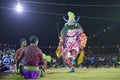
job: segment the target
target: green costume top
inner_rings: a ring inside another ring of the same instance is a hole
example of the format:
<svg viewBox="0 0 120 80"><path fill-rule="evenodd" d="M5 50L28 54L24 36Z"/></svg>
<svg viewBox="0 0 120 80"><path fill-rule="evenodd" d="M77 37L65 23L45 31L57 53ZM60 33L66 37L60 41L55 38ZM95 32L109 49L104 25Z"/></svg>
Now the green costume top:
<svg viewBox="0 0 120 80"><path fill-rule="evenodd" d="M49 62L51 62L51 56L48 56L43 53L43 59Z"/></svg>
<svg viewBox="0 0 120 80"><path fill-rule="evenodd" d="M66 22L65 25L61 31L61 35L66 36L67 33L69 29L82 29L82 27L78 24L80 23L74 23L74 25L68 25Z"/></svg>
<svg viewBox="0 0 120 80"><path fill-rule="evenodd" d="M81 26L80 27L79 23L76 23L72 22L75 24L71 25L68 25L68 23L65 23L65 24L62 30L61 29L61 34L62 36L66 36L67 33L70 28L71 30L74 29L82 29L83 30ZM74 12L73 14L70 10L67 14L69 18L70 19L74 19L75 17Z"/></svg>

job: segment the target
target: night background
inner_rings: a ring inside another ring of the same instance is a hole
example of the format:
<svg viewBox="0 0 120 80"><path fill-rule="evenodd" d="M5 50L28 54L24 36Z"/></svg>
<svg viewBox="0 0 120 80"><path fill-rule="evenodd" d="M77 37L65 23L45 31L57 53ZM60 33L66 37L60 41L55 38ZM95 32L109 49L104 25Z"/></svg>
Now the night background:
<svg viewBox="0 0 120 80"><path fill-rule="evenodd" d="M42 46L57 46L58 44L58 39L57 24L58 22L59 33L63 27L65 22L63 19L63 15L66 15L67 12L70 11L74 12L76 16L80 16L80 18L79 22L83 28L85 30L84 31L88 37L87 47L90 46L105 46L107 47L112 45L113 47L116 46L119 48L120 43L120 35L119 37L120 31L119 33L120 27L120 0L25 0L20 0L23 7L25 11L18 13L17 11L13 10L15 7L17 3L17 1L15 0L0 0L0 43L2 47L4 45L2 44L16 45L16 48L19 48L19 40L22 38L26 38L28 41L30 36L35 35L39 37L40 41L39 45ZM40 3L34 4L36 3L29 3L29 1L38 2L50 3L69 4L83 5L84 6L66 5L53 5Z"/></svg>

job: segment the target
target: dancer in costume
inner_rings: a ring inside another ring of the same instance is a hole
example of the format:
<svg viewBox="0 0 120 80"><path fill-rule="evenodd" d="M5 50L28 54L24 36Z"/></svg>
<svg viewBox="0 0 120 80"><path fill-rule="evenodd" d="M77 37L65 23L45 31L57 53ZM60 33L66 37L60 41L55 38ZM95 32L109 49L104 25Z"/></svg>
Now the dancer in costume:
<svg viewBox="0 0 120 80"><path fill-rule="evenodd" d="M20 58L17 62L18 65L21 60L22 60L24 67L23 71L24 75L24 78L29 79L34 79L38 78L38 77L40 73L39 67L40 65L44 65L43 55L42 52L37 46L39 42L39 39L35 36L31 36L30 39L30 45L26 47L23 53Z"/></svg>
<svg viewBox="0 0 120 80"><path fill-rule="evenodd" d="M25 49L25 48L27 45L27 40L23 38L20 40L21 49L20 47L16 52L15 57L15 58L16 63L20 57ZM23 66L22 63L18 65L16 65L17 71L17 73L23 74L22 69Z"/></svg>
<svg viewBox="0 0 120 80"><path fill-rule="evenodd" d="M59 38L60 40L59 45L56 52L58 57L62 56L64 60L65 64L69 65L67 66L71 68L70 72L74 72L75 70L75 66L74 68L75 64L75 60L79 53L81 53L82 50L82 55L79 56L81 57L78 62L80 64L83 59L82 60L84 53L83 55L83 50L86 44L87 38L85 34L83 33L83 29L77 21L79 20L79 16L77 20L75 20L75 17L74 12L73 14L70 10L68 13L68 15L69 19L67 21L64 17L64 19L66 22L62 30L61 31L60 37Z"/></svg>

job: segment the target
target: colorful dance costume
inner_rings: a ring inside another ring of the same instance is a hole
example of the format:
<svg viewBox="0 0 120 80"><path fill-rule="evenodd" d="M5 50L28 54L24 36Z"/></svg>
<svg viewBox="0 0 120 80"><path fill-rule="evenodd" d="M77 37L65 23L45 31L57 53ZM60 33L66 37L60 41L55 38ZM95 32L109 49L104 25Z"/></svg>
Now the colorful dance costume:
<svg viewBox="0 0 120 80"><path fill-rule="evenodd" d="M79 53L81 53L81 50L82 52L84 47L85 47L87 39L86 35L83 33L83 28L78 24L80 23L76 22L74 18L75 18L75 17L74 13L70 12L68 12L69 19L67 20L65 21L67 21L64 26L62 30L61 31L60 40L59 45L57 49L57 55L58 57L62 56L66 65L69 65L67 66L71 68L71 70L69 71L74 72L75 70L74 64L75 66L75 63L76 65L75 60ZM79 61L79 65L81 62L82 61ZM81 60L80 58L79 60Z"/></svg>

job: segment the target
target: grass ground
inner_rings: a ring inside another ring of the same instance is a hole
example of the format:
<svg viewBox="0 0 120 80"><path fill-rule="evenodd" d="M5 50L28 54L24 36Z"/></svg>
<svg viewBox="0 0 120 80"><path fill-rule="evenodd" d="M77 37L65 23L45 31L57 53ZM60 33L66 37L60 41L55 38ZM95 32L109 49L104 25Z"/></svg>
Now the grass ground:
<svg viewBox="0 0 120 80"><path fill-rule="evenodd" d="M82 68L78 68L77 67L76 72L72 73L67 72L70 70L68 69L52 68L51 69L47 69L47 74L43 77L38 78L37 80L120 80L120 68L87 68L89 69ZM10 75L0 77L0 80L24 80L23 76L18 75L14 74L10 74ZM32 78L31 80L33 80Z"/></svg>

